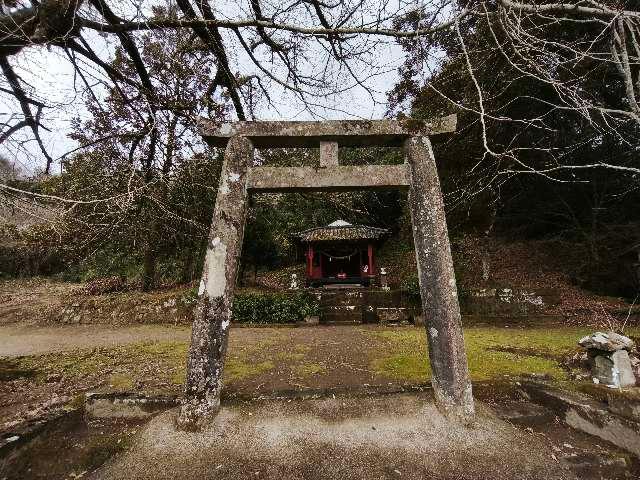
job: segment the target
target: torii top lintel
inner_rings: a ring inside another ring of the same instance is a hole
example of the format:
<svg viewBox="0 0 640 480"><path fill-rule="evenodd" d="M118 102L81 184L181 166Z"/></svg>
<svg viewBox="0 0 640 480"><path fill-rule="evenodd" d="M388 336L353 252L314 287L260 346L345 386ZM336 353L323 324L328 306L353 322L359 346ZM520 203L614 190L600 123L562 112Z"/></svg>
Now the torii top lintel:
<svg viewBox="0 0 640 480"><path fill-rule="evenodd" d="M402 146L405 139L414 136L427 136L455 132L457 120L456 114L443 117L429 120L404 119L400 120L337 120L315 121L252 121L222 122L201 118L199 122L199 131L209 145L216 147L224 147L230 138L236 136L249 137L256 148L283 148L296 147L317 148L320 142L336 142L339 146L356 147L381 146L395 147Z"/></svg>

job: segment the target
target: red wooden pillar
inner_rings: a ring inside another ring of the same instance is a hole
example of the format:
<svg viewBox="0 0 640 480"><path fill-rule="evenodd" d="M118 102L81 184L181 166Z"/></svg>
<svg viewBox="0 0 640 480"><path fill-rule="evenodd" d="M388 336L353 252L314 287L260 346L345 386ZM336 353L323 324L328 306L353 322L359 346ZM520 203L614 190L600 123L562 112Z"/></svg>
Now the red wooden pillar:
<svg viewBox="0 0 640 480"><path fill-rule="evenodd" d="M368 245L368 272L370 276L374 276L374 267L373 250L373 246L370 242Z"/></svg>
<svg viewBox="0 0 640 480"><path fill-rule="evenodd" d="M313 248L311 244L309 244L307 255L307 276L308 278L312 278L313 274L313 264L314 252Z"/></svg>

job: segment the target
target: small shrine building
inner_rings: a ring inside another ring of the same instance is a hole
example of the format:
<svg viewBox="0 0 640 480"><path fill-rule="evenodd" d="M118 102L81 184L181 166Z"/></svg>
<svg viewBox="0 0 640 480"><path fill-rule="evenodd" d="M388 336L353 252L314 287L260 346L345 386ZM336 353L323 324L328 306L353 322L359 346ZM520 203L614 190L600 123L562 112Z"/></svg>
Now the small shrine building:
<svg viewBox="0 0 640 480"><path fill-rule="evenodd" d="M354 225L342 220L338 220L323 227L313 228L296 233L295 238L301 243L306 259L306 286L317 287L330 284L371 286L376 283L378 272L375 259L375 251L382 241L388 234L390 230L364 225Z"/></svg>

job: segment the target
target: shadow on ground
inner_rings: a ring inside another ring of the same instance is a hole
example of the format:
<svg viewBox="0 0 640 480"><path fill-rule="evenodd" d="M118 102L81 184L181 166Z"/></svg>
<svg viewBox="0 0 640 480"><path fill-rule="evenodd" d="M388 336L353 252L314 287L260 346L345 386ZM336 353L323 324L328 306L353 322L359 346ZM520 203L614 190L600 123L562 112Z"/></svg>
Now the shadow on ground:
<svg viewBox="0 0 640 480"><path fill-rule="evenodd" d="M476 424L466 427L448 421L434 408L429 393L353 398L331 398L307 400L282 399L247 402L225 407L205 431L198 433L177 432L173 423L176 411L168 411L153 419L139 434L128 451L116 457L92 475L92 479L187 479L200 478L233 479L245 478L266 479L429 479L566 479L579 478L568 464L559 462L551 447L537 435L519 429L497 417L490 408L480 404Z"/></svg>

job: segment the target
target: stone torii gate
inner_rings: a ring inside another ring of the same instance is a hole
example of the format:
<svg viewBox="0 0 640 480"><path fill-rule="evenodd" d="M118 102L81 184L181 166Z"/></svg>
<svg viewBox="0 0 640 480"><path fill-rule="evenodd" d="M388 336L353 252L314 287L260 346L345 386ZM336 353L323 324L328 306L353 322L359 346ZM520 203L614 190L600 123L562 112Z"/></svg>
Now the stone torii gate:
<svg viewBox="0 0 640 480"><path fill-rule="evenodd" d="M461 318L441 190L429 136L456 131L456 116L452 115L432 121L403 120L345 121L269 121L222 123L201 120L200 131L210 146L225 148L224 159L204 264L188 359L185 397L177 423L184 428L196 428L219 410L223 368L231 319L231 312L241 250L249 195L253 192L320 191L396 188L408 190L423 312L425 318L436 405L446 414L466 422L473 418L474 408L462 331ZM254 148L306 147L320 149L320 167L291 167L253 166ZM341 166L338 162L339 146L356 147L404 147L405 163L398 165Z"/></svg>

